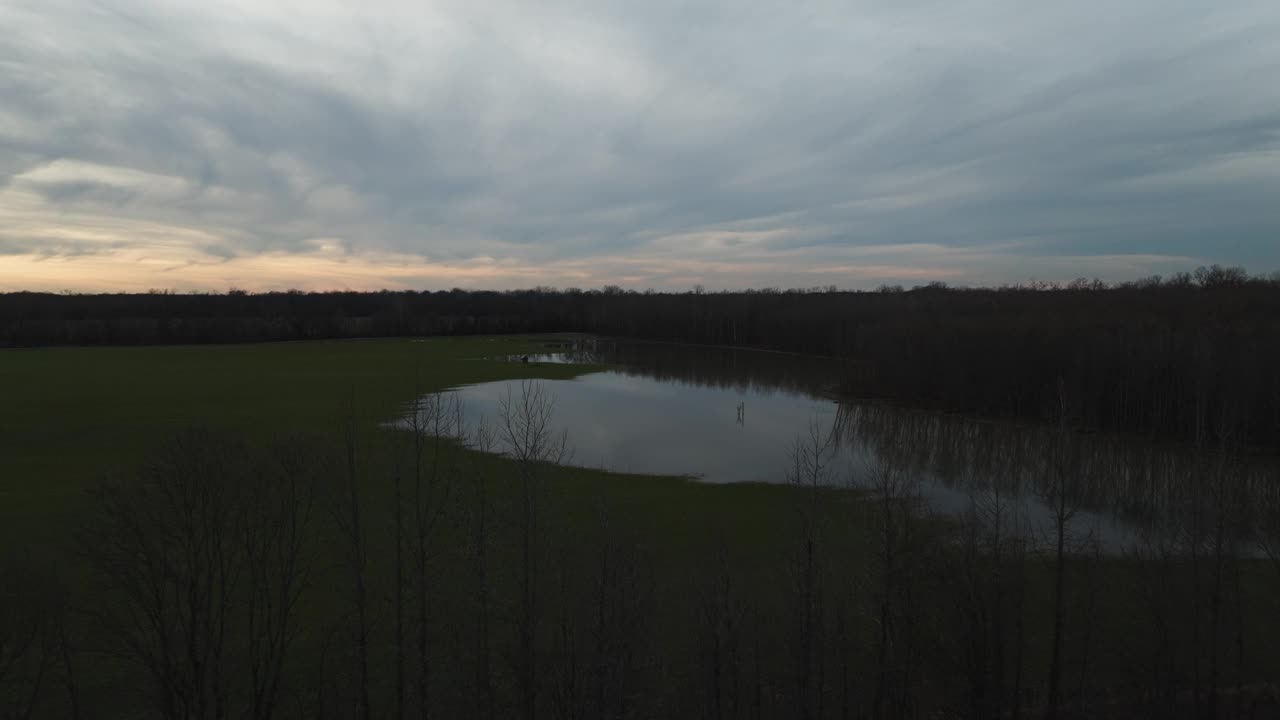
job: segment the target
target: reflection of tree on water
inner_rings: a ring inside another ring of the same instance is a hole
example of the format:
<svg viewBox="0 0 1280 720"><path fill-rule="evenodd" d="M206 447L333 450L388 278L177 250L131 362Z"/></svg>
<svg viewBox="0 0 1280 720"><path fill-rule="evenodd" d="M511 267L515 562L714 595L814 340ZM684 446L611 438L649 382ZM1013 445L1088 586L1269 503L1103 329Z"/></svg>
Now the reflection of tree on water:
<svg viewBox="0 0 1280 720"><path fill-rule="evenodd" d="M563 353L566 360L576 363L617 365L622 374L682 384L769 394L780 391L816 396L830 395L839 382L837 362L827 358L747 350L616 340L607 338L585 337Z"/></svg>
<svg viewBox="0 0 1280 720"><path fill-rule="evenodd" d="M1245 512L1251 508L1280 507L1280 489L1276 485L1278 463L1272 458L1249 457L1220 448L1200 450L1156 444L1119 436L1061 431L1051 427L1009 424L879 404L841 404L832 429L846 447L885 458L948 488L981 495L997 488L1006 493L1028 497L1046 492L1045 484L1057 473L1064 473L1069 502L1080 509L1109 517L1142 534L1185 533L1201 524L1195 515L1215 506L1232 513L1231 533L1243 541L1254 539L1252 529L1265 529L1259 513Z"/></svg>
<svg viewBox="0 0 1280 720"><path fill-rule="evenodd" d="M995 491L1030 510L1047 511L1044 499L1060 481L1068 503L1080 513L1074 524L1081 532L1092 523L1105 523L1123 538L1124 547L1141 537L1204 534L1206 508L1217 507L1231 516L1231 534L1242 543L1257 541L1258 530L1268 530L1261 509L1280 507L1280 489L1275 481L1280 463L1272 458L1250 456L1223 445L1199 448L1157 443L1131 436L1077 432L1065 426L1011 423L900 407L885 403L840 404L830 428L854 473L865 472L866 461L882 458L950 493L934 498L960 511L970 497L984 503ZM839 378L839 366L823 358L761 352L583 337L563 354L571 362L614 364L623 375L697 386L769 394L777 391L823 397ZM1214 425L1223 425L1223 416L1214 416Z"/></svg>

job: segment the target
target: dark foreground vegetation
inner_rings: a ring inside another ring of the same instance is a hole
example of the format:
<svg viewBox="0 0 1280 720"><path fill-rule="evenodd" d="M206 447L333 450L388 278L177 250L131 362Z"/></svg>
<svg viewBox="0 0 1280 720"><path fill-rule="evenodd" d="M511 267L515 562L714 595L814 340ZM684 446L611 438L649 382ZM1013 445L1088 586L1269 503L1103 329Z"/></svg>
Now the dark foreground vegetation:
<svg viewBox="0 0 1280 720"><path fill-rule="evenodd" d="M0 704L6 717L335 718L1271 718L1280 712L1275 683L1280 671L1280 502L1251 486L1280 480L1255 474L1231 448L1166 457L1115 457L1091 451L1076 433L1050 428L994 445L978 434L952 446L936 442L939 416L850 411L832 433L817 427L795 439L784 485L708 486L677 479L612 476L561 466L568 440L554 431L554 401L537 382L525 382L487 423L465 418L448 395L426 394L399 428L376 430L353 407L333 415L331 431L262 438L199 426L178 430L134 473L100 484L78 517L73 549L54 564L10 552L0 588ZM1108 554L1073 520L1085 499L1119 477L1130 483L1129 497L1164 496L1148 508L1143 535L1122 552ZM930 516L920 506L923 477L958 454L980 458L961 482L970 507L955 519ZM878 459L855 489L832 475L824 460L847 431L875 448ZM1052 509L1049 525L1032 525L1019 501L1031 495Z"/></svg>
<svg viewBox="0 0 1280 720"><path fill-rule="evenodd" d="M1228 422L1247 444L1274 449L1280 440L1280 301L1280 279L1250 278L1243 270L1215 266L1165 279L1156 277L1112 286L1081 280L1065 285L1042 283L987 289L950 288L936 283L906 291L892 286L876 292L842 292L831 289L680 294L605 290L565 290L324 293L84 295L9 294L0 296L0 346L226 343L316 339L547 332L579 332L635 338L751 347L838 356L848 364L844 392L858 397L880 397L938 409L1042 421L1056 419L1063 394L1072 398L1072 425L1191 442L1221 438L1223 420L1204 410L1214 397L1230 396L1239 419Z"/></svg>

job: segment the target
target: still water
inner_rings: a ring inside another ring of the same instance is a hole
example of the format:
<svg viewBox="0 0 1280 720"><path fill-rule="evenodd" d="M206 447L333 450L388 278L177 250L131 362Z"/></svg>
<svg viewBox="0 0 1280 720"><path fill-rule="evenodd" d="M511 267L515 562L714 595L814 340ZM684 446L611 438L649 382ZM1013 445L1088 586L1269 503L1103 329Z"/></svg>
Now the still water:
<svg viewBox="0 0 1280 720"><path fill-rule="evenodd" d="M572 464L626 473L692 476L705 482L786 482L787 473L789 440L812 420L829 429L837 416L833 401L787 391L714 386L648 377L633 372L607 371L567 381L540 381L555 401L553 425L566 431ZM497 418L501 401L509 393L520 394L519 382L495 382L461 388L457 390L468 418Z"/></svg>
<svg viewBox="0 0 1280 720"><path fill-rule="evenodd" d="M554 401L553 427L567 433L571 464L625 473L687 476L708 483L789 483L797 441L821 445L824 484L866 488L877 469L889 464L908 471L921 500L932 512L961 513L975 510L997 492L1014 501L1029 533L1045 534L1052 516L1043 499L1045 481L1066 472L1074 515L1070 526L1075 537L1095 539L1113 553L1131 544L1141 533L1160 533L1195 484L1197 465L1180 450L1098 435L1065 435L1050 428L983 421L974 418L833 399L840 367L829 359L764 352L582 337L571 348L557 347L529 358L529 362L606 364L612 368L566 381L540 381ZM518 380L460 387L454 390L470 423L496 420L504 397L521 393ZM1266 466L1235 467L1255 493L1271 492Z"/></svg>

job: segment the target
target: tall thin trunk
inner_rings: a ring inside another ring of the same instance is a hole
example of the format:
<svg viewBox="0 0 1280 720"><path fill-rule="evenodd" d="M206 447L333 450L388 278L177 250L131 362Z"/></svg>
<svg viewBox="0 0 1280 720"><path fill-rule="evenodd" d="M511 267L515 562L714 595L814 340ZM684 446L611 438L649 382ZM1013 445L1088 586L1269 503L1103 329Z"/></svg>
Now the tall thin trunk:
<svg viewBox="0 0 1280 720"><path fill-rule="evenodd" d="M491 720L494 716L494 702L490 650L487 517L488 507L486 480L479 472L472 480L476 493L476 514L473 539L476 555L477 591L476 605L477 643L477 709L481 720ZM486 431L479 430L476 444L477 450L486 451L490 449L489 436Z"/></svg>
<svg viewBox="0 0 1280 720"><path fill-rule="evenodd" d="M1013 688L1012 693L1013 705L1012 720L1021 720L1023 700L1022 695L1022 683L1024 667L1025 635L1025 559L1023 555L1024 549L1021 544L1025 541L1020 539L1017 574L1017 591L1015 597L1015 644L1013 665L1014 669Z"/></svg>
<svg viewBox="0 0 1280 720"><path fill-rule="evenodd" d="M433 430L437 433L432 442L432 458L428 476L424 477L422 465L425 427L415 434L415 464L414 491L416 546L415 550L417 627L416 642L418 669L416 680L420 718L428 718L430 711L430 663L428 644L429 601L428 586L429 518L432 489L439 476L439 416L442 411L439 396L435 396L427 403L432 413Z"/></svg>
<svg viewBox="0 0 1280 720"><path fill-rule="evenodd" d="M851 716L851 690L852 680L851 675L850 650L852 643L848 631L846 615L837 607L837 636L839 640L840 664L840 704L839 719L848 720Z"/></svg>
<svg viewBox="0 0 1280 720"><path fill-rule="evenodd" d="M1080 641L1081 655L1077 687L1078 712L1083 713L1086 694L1094 631L1094 623L1088 621L1082 628ZM1102 553L1101 546L1095 543L1092 556L1087 561L1086 595L1087 603L1083 616L1089 618L1094 617L1098 602L1098 575L1101 571Z"/></svg>
<svg viewBox="0 0 1280 720"><path fill-rule="evenodd" d="M892 620L891 597L894 590L894 550L892 521L892 500L890 492L886 487L882 500L882 512L884 525L882 529L882 549L884 566L881 591L882 595L879 611L879 641L877 651L877 682L874 701L874 717L879 718L884 716L885 697L888 690L889 672L888 668L890 643L892 639L891 624Z"/></svg>
<svg viewBox="0 0 1280 720"><path fill-rule="evenodd" d="M536 634L538 613L539 495L537 472L541 463L559 464L565 456L565 440L563 434L557 443L549 427L555 403L537 383L527 381L522 384L520 397L516 398L509 394L500 401L500 416L504 443L517 465L521 496L518 522L521 566L519 578L520 600L517 616L518 633L517 669L522 717L534 720L537 714L537 655Z"/></svg>
<svg viewBox="0 0 1280 720"><path fill-rule="evenodd" d="M394 597L396 666L395 671L395 719L402 720L405 716L405 686L406 660L404 622L404 519L403 508L402 449L398 441L393 447L394 459L394 477L393 502L395 545L394 555L395 575ZM415 398L414 415L418 413L418 403Z"/></svg>
<svg viewBox="0 0 1280 720"><path fill-rule="evenodd" d="M1216 511L1214 537L1213 579L1210 594L1209 664L1208 697L1205 719L1214 720L1218 717L1219 687L1220 670L1219 665L1223 579L1225 556L1225 505L1224 501L1225 489L1225 479L1220 469L1215 478L1215 499Z"/></svg>
<svg viewBox="0 0 1280 720"><path fill-rule="evenodd" d="M1048 471L1056 478L1050 487L1053 502L1055 539L1053 628L1048 686L1048 705L1046 715L1047 720L1055 720L1059 717L1061 699L1062 660L1065 618L1065 605L1066 583L1065 573L1067 524L1074 510L1069 506L1068 477L1075 469L1068 467L1069 452L1067 441L1069 407L1065 382L1060 378L1058 382L1059 408L1059 425L1057 431L1057 452Z"/></svg>
<svg viewBox="0 0 1280 720"><path fill-rule="evenodd" d="M1046 716L1049 720L1055 720L1059 717L1062 644L1063 638L1065 607L1065 498L1055 509L1055 521L1056 543L1054 577L1054 609L1050 667L1048 682L1048 706ZM1059 494L1063 493L1060 487Z"/></svg>
<svg viewBox="0 0 1280 720"><path fill-rule="evenodd" d="M70 709L70 717L74 720L78 720L81 716L79 687L72 656L72 651L66 628L66 606L64 605L59 608L60 613L58 618L59 650L65 676L65 683Z"/></svg>
<svg viewBox="0 0 1280 720"><path fill-rule="evenodd" d="M536 504L533 497L533 487L532 468L526 467L523 472L523 519L521 529L521 556L523 571L521 578L522 613L520 635L522 709L525 720L536 720L536 668L535 625L537 609L537 598L535 582L536 560L533 550L533 544L536 533Z"/></svg>
<svg viewBox="0 0 1280 720"><path fill-rule="evenodd" d="M757 636L754 646L753 667L753 681L752 704L753 711L752 716L753 720L760 720L763 714L763 677L761 665L761 651L760 642Z"/></svg>
<svg viewBox="0 0 1280 720"><path fill-rule="evenodd" d="M813 650L813 616L814 548L812 539L808 538L804 545L804 577L803 575L800 663L799 681L800 707L799 717L803 720L809 720L812 715L811 686L812 681L810 676Z"/></svg>
<svg viewBox="0 0 1280 720"><path fill-rule="evenodd" d="M360 718L368 720L372 714L369 685L370 678L369 661L369 632L366 574L367 561L360 498L357 441L354 417L348 415L345 436L347 487L346 527L355 595L354 601L356 613L357 699Z"/></svg>

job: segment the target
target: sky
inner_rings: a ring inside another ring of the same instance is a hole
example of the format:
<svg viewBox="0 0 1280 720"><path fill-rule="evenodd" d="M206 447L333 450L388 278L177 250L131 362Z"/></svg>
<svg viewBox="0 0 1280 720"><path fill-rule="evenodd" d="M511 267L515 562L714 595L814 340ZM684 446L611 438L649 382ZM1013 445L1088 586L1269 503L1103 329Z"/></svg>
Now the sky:
<svg viewBox="0 0 1280 720"><path fill-rule="evenodd" d="M0 290L86 291L583 287L653 289L910 285L935 281L971 285L1084 277L1121 280L1221 263L1267 274L1280 268L1280 5L1274 0L1073 0L848 0L841 1L671 0L291 0L0 0Z"/></svg>

